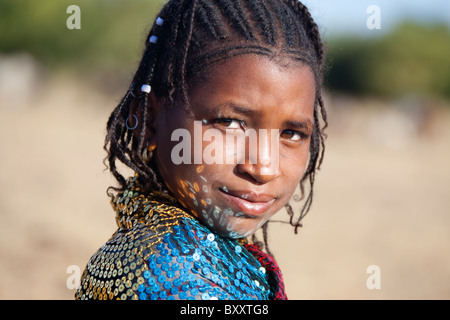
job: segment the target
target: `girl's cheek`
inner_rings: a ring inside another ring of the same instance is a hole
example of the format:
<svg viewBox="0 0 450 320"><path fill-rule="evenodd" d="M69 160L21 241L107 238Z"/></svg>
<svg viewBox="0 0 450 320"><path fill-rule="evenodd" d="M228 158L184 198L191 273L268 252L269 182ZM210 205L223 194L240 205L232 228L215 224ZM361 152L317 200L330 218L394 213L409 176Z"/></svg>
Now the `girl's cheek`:
<svg viewBox="0 0 450 320"><path fill-rule="evenodd" d="M184 176L177 177L175 190L171 190L176 196L182 205L197 217L202 218L206 216L206 220L210 220L211 210L217 206L214 199L212 186L214 181L218 179L217 174L211 174L209 168L202 165L199 166L189 166L178 172Z"/></svg>
<svg viewBox="0 0 450 320"><path fill-rule="evenodd" d="M309 144L302 149L299 153L290 155L280 154L280 169L284 171L283 176L295 177L299 182L304 175L308 166L310 158L309 148Z"/></svg>

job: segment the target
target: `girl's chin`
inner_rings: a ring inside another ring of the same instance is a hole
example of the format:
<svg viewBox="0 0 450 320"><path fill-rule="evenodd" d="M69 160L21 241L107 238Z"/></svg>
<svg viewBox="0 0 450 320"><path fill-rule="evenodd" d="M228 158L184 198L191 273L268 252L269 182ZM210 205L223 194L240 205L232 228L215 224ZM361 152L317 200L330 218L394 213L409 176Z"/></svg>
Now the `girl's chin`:
<svg viewBox="0 0 450 320"><path fill-rule="evenodd" d="M224 223L220 220L220 216L218 221L213 220L209 220L199 219L201 223L206 226L217 234L224 237L236 239L242 238L246 238L252 236L262 225L266 220L260 222L254 219L242 218L233 218L231 221L229 220Z"/></svg>

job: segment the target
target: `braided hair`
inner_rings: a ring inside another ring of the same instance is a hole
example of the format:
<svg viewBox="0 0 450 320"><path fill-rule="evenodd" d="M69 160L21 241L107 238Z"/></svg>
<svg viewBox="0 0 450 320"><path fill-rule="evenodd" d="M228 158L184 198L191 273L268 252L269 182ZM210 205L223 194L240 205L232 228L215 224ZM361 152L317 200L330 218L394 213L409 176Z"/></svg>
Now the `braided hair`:
<svg viewBox="0 0 450 320"><path fill-rule="evenodd" d="M129 88L119 104L112 113L107 123L107 132L104 148L107 152L105 162L121 187L109 187L116 191L125 190L126 180L117 169L116 162L119 161L138 173L141 185L148 191L157 190L163 192L168 192L157 170L154 162L146 162L141 154L146 147L145 135L148 128L148 102L149 97L148 90L140 90L142 84L150 86L155 96L162 101L164 106L169 106L180 99L189 106L188 85L190 80L212 64L240 55L253 54L270 57L285 55L310 67L315 76L316 92L314 111L314 126L310 146L310 159L304 175L300 182L301 196L294 196L294 200L300 201L305 198L305 183L309 182L309 191L299 215L296 219L293 208L289 202L285 207L289 216L289 222L296 230L302 226L301 221L311 207L316 170L321 166L325 149L324 142L326 136L324 131L327 126L327 116L321 93L324 69L324 46L321 40L318 27L306 6L296 0L169 0L160 12L147 37L142 59ZM140 132L131 132L127 123L132 99L139 101L137 111L145 120L139 128ZM267 224L262 228L266 238Z"/></svg>

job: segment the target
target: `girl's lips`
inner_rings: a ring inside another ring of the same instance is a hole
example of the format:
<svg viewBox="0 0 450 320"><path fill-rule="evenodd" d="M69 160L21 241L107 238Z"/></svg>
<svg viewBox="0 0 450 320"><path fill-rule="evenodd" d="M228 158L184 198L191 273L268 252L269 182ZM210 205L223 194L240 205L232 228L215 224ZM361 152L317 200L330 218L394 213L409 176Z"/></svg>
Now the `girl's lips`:
<svg viewBox="0 0 450 320"><path fill-rule="evenodd" d="M227 190L226 188L222 188L218 190L220 190L225 197L227 201L231 203L235 207L242 213L250 217L255 218L265 212L271 207L275 200L274 196L266 194L257 194L253 192L249 191L233 190Z"/></svg>

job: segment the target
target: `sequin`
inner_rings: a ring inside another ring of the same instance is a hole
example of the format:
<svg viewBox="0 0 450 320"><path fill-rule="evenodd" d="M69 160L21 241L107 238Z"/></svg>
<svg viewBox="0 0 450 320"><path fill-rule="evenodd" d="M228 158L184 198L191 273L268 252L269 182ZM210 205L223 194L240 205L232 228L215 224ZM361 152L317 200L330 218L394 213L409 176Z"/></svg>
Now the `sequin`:
<svg viewBox="0 0 450 320"><path fill-rule="evenodd" d="M169 281L164 282L164 285L163 285L165 289L170 289L172 287L172 283Z"/></svg>
<svg viewBox="0 0 450 320"><path fill-rule="evenodd" d="M209 294L207 293L203 293L202 295L202 299L205 300L209 300L210 298Z"/></svg>
<svg viewBox="0 0 450 320"><path fill-rule="evenodd" d="M157 256L156 263L158 264L162 264L164 260L164 257L163 256L159 256L158 258Z"/></svg>
<svg viewBox="0 0 450 320"><path fill-rule="evenodd" d="M167 272L170 268L170 265L168 263L164 263L161 267L162 270Z"/></svg>
<svg viewBox="0 0 450 320"><path fill-rule="evenodd" d="M178 263L174 263L173 265L172 263L171 269L174 271L178 271L180 269L180 265Z"/></svg>
<svg viewBox="0 0 450 320"><path fill-rule="evenodd" d="M190 281L194 281L196 278L194 274L189 274L188 277L189 282Z"/></svg>
<svg viewBox="0 0 450 320"><path fill-rule="evenodd" d="M182 246L184 247L181 247L181 250L183 254L185 254L189 253L190 250L186 247Z"/></svg>
<svg viewBox="0 0 450 320"><path fill-rule="evenodd" d="M159 276L161 273L161 269L160 268L156 268L153 270L153 274L156 276Z"/></svg>
<svg viewBox="0 0 450 320"><path fill-rule="evenodd" d="M196 288L194 288L190 290L191 294L191 295L195 296L199 294L199 290Z"/></svg>
<svg viewBox="0 0 450 320"><path fill-rule="evenodd" d="M164 283L165 281L165 276L161 275L159 276L158 277L158 282L160 283Z"/></svg>
<svg viewBox="0 0 450 320"><path fill-rule="evenodd" d="M181 290L185 292L188 291L189 291L189 285L185 284L181 285Z"/></svg>

